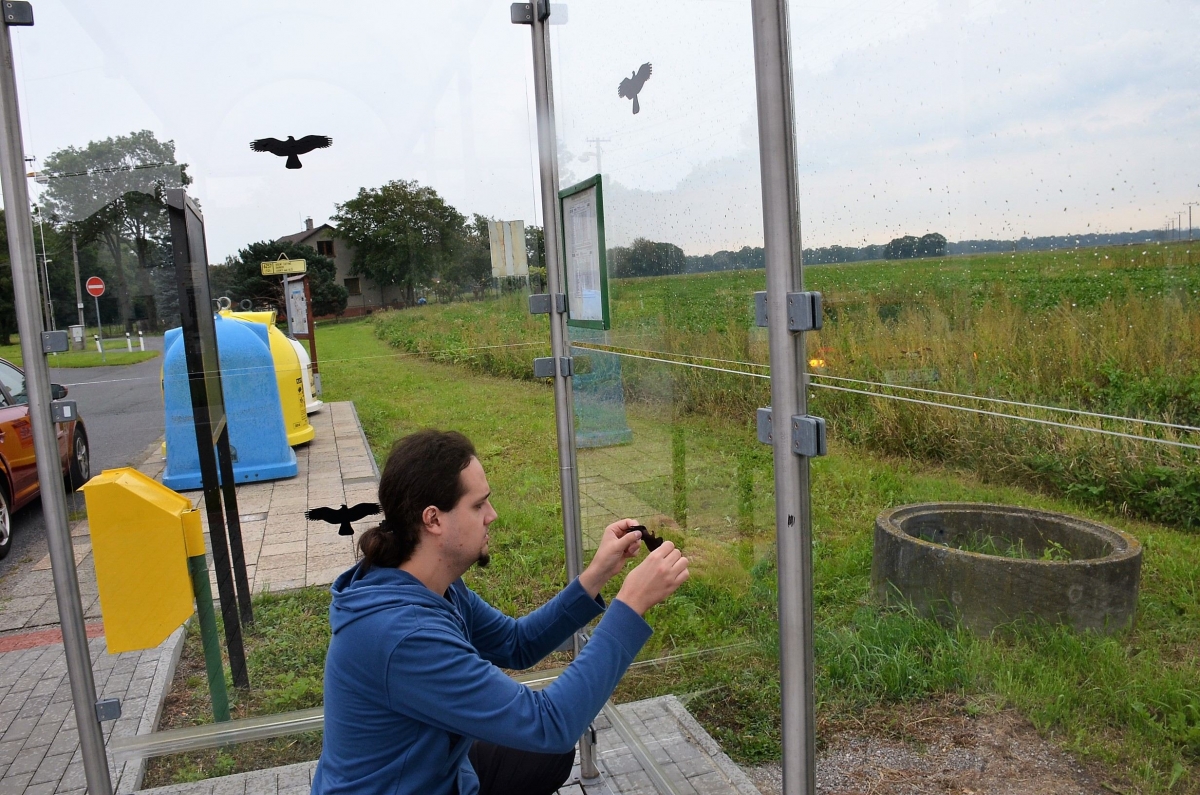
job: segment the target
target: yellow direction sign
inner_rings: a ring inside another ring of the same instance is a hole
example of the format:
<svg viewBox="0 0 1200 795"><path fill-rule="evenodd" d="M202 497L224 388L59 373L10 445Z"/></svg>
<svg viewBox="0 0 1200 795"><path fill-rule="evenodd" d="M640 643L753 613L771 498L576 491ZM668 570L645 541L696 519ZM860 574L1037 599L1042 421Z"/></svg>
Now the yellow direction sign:
<svg viewBox="0 0 1200 795"><path fill-rule="evenodd" d="M277 260L261 262L261 272L263 276L277 276L293 274L302 274L306 273L306 259L286 259L282 253Z"/></svg>

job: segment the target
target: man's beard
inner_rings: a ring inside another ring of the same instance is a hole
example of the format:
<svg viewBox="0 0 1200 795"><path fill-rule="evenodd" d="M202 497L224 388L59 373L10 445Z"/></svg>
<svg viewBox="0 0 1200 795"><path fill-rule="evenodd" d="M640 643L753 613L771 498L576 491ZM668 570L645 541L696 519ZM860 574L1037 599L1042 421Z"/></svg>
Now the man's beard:
<svg viewBox="0 0 1200 795"><path fill-rule="evenodd" d="M480 568L485 568L489 565L490 561L490 554L487 552L482 552L478 558L475 565Z"/></svg>

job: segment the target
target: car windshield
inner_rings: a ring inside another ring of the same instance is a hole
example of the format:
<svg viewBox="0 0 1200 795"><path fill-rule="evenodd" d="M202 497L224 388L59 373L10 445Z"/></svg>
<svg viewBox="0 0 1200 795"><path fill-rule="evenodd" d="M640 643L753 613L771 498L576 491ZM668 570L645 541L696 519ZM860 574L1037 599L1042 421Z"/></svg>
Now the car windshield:
<svg viewBox="0 0 1200 795"><path fill-rule="evenodd" d="M0 381L11 397L13 404L28 404L28 396L26 390L25 376L21 371L9 364L0 362Z"/></svg>

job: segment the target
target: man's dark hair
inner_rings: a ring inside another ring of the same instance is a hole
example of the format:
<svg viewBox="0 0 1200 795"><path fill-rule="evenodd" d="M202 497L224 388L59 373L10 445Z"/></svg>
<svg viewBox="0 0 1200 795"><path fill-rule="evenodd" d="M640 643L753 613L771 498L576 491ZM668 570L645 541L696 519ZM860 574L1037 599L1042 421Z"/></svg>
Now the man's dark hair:
<svg viewBox="0 0 1200 795"><path fill-rule="evenodd" d="M461 473L477 454L472 444L461 432L430 430L418 431L395 442L388 456L379 486L379 502L385 518L382 524L365 532L358 542L364 571L374 566L395 568L410 559L421 538L422 512L431 505L443 511L451 511L465 494Z"/></svg>

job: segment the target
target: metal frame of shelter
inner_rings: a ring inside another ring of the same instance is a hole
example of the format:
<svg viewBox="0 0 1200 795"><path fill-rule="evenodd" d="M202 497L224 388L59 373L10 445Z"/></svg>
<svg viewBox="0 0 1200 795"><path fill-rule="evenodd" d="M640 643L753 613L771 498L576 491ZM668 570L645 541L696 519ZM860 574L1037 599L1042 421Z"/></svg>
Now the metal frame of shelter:
<svg viewBox="0 0 1200 795"><path fill-rule="evenodd" d="M815 758L812 605L812 547L809 458L824 453L824 422L806 415L805 331L820 328L820 296L803 291L803 279L787 0L751 0L762 183L767 291L757 296L759 324L768 326L771 373L771 408L758 411L759 439L773 446L776 507L784 795L815 794ZM551 357L535 361L535 375L553 377L567 576L570 581L582 571L582 531L571 383L573 370L567 333L568 314L561 233L562 227L550 46L546 28L552 10L548 0L511 5L511 22L531 27L541 197L549 295L530 297L530 311L550 314ZM580 741L581 776L586 780L597 775L592 737L588 733ZM772 418L788 418L779 424L787 433L772 433ZM582 632L575 636L576 653L587 640ZM671 792L669 782L655 782L660 791Z"/></svg>

